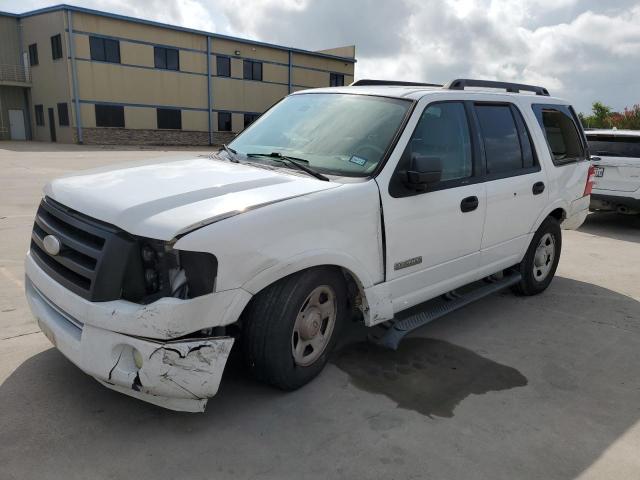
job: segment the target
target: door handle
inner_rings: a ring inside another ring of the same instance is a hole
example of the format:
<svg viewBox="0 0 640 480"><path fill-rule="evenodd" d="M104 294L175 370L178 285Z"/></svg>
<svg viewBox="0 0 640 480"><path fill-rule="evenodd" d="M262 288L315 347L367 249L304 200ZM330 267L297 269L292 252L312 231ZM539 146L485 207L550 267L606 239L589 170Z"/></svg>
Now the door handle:
<svg viewBox="0 0 640 480"><path fill-rule="evenodd" d="M479 202L478 198L475 196L465 197L461 202L460 207L462 212L469 212L474 210L478 208Z"/></svg>
<svg viewBox="0 0 640 480"><path fill-rule="evenodd" d="M532 193L535 195L542 194L545 188L545 184L544 183L540 181L535 183L532 188Z"/></svg>

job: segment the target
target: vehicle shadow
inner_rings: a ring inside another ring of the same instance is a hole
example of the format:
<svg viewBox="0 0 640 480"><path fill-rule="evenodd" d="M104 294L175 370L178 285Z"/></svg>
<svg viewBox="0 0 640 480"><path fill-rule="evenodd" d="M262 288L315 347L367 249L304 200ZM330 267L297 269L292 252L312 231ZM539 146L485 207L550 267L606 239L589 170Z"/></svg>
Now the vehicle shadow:
<svg viewBox="0 0 640 480"><path fill-rule="evenodd" d="M363 343L369 331L360 324L348 323L331 363L317 379L298 391L285 393L247 379L236 354L226 371L218 395L211 400L204 415L167 411L111 391L79 371L53 348L31 357L16 369L0 387L0 478L118 478L127 477L194 478L376 478L443 477L505 479L574 478L589 467L640 418L637 368L640 363L640 301L591 284L558 277L544 294L536 297L517 297L508 292L491 296L419 330L395 352L379 352Z"/></svg>
<svg viewBox="0 0 640 480"><path fill-rule="evenodd" d="M629 215L619 214L615 212L592 212L587 217L584 223L578 230L585 233L625 241L640 243L640 215Z"/></svg>

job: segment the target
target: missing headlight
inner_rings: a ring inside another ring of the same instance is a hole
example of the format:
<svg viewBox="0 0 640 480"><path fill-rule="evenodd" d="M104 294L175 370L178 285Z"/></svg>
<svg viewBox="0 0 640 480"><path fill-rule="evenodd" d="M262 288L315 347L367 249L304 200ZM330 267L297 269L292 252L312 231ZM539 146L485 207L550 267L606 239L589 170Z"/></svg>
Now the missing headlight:
<svg viewBox="0 0 640 480"><path fill-rule="evenodd" d="M172 297L184 299L193 298L213 292L217 274L217 258L210 253L175 250L170 243L146 238L138 238L139 249L137 254L132 256L128 263L128 270L123 280L122 293L122 298L132 301L145 304L151 303L162 297Z"/></svg>

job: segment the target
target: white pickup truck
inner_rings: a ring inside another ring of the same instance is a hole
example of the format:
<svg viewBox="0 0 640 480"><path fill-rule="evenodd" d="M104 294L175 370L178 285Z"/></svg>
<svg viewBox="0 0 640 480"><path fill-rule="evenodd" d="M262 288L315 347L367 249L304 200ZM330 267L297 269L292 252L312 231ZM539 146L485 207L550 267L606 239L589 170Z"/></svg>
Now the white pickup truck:
<svg viewBox="0 0 640 480"><path fill-rule="evenodd" d="M216 394L231 347L236 343L251 374L281 389L298 389L321 371L347 317L359 313L365 325L384 331L377 341L393 348L410 331L470 301L508 286L525 296L545 290L555 273L561 250L561 228L577 228L587 216L592 178L586 140L570 104L550 96L544 88L518 84L459 79L441 87L410 83L361 80L353 86L300 91L280 101L220 152L202 158L76 173L49 183L37 213L26 263L26 296L40 327L57 348L77 366L109 388L170 409L202 412L209 397Z"/></svg>

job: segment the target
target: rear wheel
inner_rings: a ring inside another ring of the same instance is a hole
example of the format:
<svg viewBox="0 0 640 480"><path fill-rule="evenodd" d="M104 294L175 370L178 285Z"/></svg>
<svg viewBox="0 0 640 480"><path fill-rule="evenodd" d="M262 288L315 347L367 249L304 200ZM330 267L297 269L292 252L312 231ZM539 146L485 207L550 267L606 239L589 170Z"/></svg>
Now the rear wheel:
<svg viewBox="0 0 640 480"><path fill-rule="evenodd" d="M242 349L245 365L257 379L286 390L291 390L301 387L320 373L327 361L328 356L335 344L338 332L348 311L345 279L338 270L321 268L308 270L288 276L265 289L254 297L243 315Z"/></svg>
<svg viewBox="0 0 640 480"><path fill-rule="evenodd" d="M558 221L552 217L547 217L536 232L531 242L526 254L519 266L519 269L522 279L514 288L517 293L523 295L535 295L540 293L546 289L551 282L556 271L560 256L562 243L561 232Z"/></svg>

